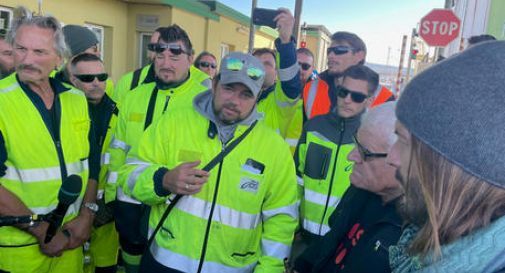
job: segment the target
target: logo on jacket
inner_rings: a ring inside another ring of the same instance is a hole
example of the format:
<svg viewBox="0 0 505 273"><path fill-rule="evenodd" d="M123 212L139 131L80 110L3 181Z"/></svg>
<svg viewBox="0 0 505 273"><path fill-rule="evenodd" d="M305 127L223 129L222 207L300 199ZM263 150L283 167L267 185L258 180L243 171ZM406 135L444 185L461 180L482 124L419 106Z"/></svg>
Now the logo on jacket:
<svg viewBox="0 0 505 273"><path fill-rule="evenodd" d="M242 190L253 193L257 193L259 186L259 182L256 180L250 178L242 177L240 181L240 186L238 187Z"/></svg>

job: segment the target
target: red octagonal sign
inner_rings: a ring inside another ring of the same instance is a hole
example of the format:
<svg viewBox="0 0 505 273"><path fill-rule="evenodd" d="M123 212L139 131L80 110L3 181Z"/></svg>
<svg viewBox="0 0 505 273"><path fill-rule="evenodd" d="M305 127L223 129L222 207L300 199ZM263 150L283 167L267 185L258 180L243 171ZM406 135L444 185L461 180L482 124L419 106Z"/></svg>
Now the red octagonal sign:
<svg viewBox="0 0 505 273"><path fill-rule="evenodd" d="M455 15L453 11L449 9L434 9L421 19L420 28L419 34L425 41L428 45L433 46L445 47L451 42L459 36L461 26L461 22L459 18Z"/></svg>

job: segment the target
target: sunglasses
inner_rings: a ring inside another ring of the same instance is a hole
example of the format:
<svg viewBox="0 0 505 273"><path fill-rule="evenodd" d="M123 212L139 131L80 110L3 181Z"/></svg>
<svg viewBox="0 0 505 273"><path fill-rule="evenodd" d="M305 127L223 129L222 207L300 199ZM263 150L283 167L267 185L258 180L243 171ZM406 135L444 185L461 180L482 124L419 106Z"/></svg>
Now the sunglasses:
<svg viewBox="0 0 505 273"><path fill-rule="evenodd" d="M332 52L336 55L342 55L354 50L350 47L348 46L344 46L340 45L338 46L336 46L327 48L327 55L329 55L331 51Z"/></svg>
<svg viewBox="0 0 505 273"><path fill-rule="evenodd" d="M102 82L107 80L108 78L108 74L106 73L103 73L99 74L85 74L73 75L81 81L87 83L93 82L95 78L99 80L98 81Z"/></svg>
<svg viewBox="0 0 505 273"><path fill-rule="evenodd" d="M353 136L353 137L359 153L364 162L365 161L367 161L367 159L374 158L383 158L387 157L388 154L386 153L375 153L371 152L366 148L359 143L356 137L356 135Z"/></svg>
<svg viewBox="0 0 505 273"><path fill-rule="evenodd" d="M201 67L207 68L210 67L213 69L216 69L217 65L213 63L211 63L204 61L200 61L202 62L199 62L198 66Z"/></svg>
<svg viewBox="0 0 505 273"><path fill-rule="evenodd" d="M239 59L234 58L230 58L226 60L226 66L225 68L232 71L241 71L244 67L244 63ZM264 72L262 69L254 67L248 67L247 70L247 75L253 80L257 80L261 78L264 74Z"/></svg>
<svg viewBox="0 0 505 273"><path fill-rule="evenodd" d="M307 63L298 62L299 66L303 69L301 70L305 70L305 71L310 69L311 65Z"/></svg>
<svg viewBox="0 0 505 273"><path fill-rule="evenodd" d="M147 46L148 50L158 53L162 53L166 50L168 49L173 55L188 54L189 56L189 53L184 50L181 45L175 44L167 44L153 43L149 43Z"/></svg>
<svg viewBox="0 0 505 273"><path fill-rule="evenodd" d="M350 94L352 101L356 103L362 103L366 98L367 100L368 96L359 92L349 90L344 87L340 86L338 87L337 88L337 96L341 98L345 98Z"/></svg>

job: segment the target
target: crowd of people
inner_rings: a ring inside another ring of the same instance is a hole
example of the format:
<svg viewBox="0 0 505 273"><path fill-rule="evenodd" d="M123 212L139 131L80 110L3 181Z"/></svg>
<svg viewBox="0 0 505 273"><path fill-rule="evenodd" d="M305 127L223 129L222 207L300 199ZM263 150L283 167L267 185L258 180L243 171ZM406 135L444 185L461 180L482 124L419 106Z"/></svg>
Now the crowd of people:
<svg viewBox="0 0 505 273"><path fill-rule="evenodd" d="M300 272L449 272L488 273L505 272L505 141L505 111L500 109L505 99L502 84L505 73L505 42L491 41L485 37L460 54L445 59L411 80L396 103L394 94L381 92L378 74L365 65L367 48L360 36L342 30L333 34L327 52L327 70L316 73L312 51L297 47L293 36L294 18L288 9L280 8L275 20L279 36L275 41L275 49L259 48L250 53L231 52L219 60L211 52L201 52L196 58L189 34L177 24L156 28L147 47L150 64L125 74L114 85L100 56L98 40L85 26L62 25L55 17L34 15L20 6L8 32L0 35L0 272L79 272L118 273L118 262L125 272Z"/></svg>

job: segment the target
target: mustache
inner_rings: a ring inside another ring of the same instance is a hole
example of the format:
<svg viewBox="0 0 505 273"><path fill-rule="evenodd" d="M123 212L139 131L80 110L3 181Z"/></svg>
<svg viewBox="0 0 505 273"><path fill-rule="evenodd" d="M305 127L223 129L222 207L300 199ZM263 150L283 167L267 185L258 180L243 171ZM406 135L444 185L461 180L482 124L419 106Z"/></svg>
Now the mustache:
<svg viewBox="0 0 505 273"><path fill-rule="evenodd" d="M226 108L230 110L234 111L238 113L239 111L237 109L236 103L235 105L233 102L227 102L223 104L223 108Z"/></svg>
<svg viewBox="0 0 505 273"><path fill-rule="evenodd" d="M39 72L40 72L42 71L38 68L30 64L21 64L18 66L18 70L31 70Z"/></svg>

